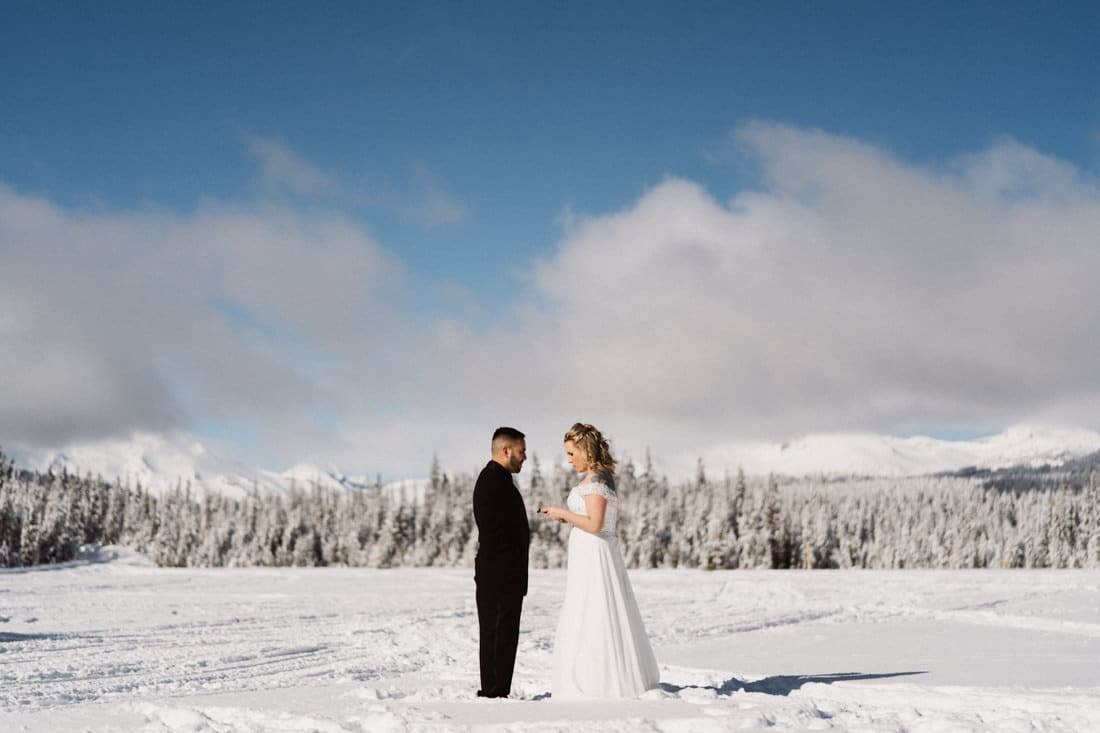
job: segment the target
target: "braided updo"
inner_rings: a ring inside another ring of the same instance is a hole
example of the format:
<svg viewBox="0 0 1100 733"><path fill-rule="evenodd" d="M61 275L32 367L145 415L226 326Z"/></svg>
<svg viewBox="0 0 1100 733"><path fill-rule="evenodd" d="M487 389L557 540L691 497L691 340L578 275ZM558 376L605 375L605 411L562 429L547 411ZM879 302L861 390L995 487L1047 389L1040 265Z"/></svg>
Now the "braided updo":
<svg viewBox="0 0 1100 733"><path fill-rule="evenodd" d="M608 442L598 429L591 425L578 422L574 424L564 436L564 441L570 441L585 454L589 471L594 471L610 475L614 472L616 462L611 454Z"/></svg>

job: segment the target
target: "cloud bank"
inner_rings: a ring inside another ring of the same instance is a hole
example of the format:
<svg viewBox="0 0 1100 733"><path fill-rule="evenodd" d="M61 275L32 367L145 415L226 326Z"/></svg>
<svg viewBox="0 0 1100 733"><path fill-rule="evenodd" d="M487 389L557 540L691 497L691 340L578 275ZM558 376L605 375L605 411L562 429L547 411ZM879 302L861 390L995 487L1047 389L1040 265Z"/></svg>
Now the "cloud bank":
<svg viewBox="0 0 1100 733"><path fill-rule="evenodd" d="M649 191L629 210L576 223L555 255L539 268L536 282L553 303L547 314L568 372L587 376L583 400L619 423L689 437L701 447L722 439L777 437L811 431L859 429L905 431L918 425L1001 426L1023 418L1096 424L1100 389L1093 370L1100 348L1089 335L1100 300L1093 275L1099 262L1100 189L1068 165L1008 140L935 169L912 165L859 141L779 125L751 124L736 131L735 141L759 163L764 186L722 203L693 182L671 179Z"/></svg>
<svg viewBox="0 0 1100 733"><path fill-rule="evenodd" d="M415 314L416 279L401 264L399 243L381 243L333 209L303 211L285 203L205 206L187 216L156 211L89 212L0 188L0 381L0 439L54 443L69 438L217 424L248 426L252 440L289 465L305 457L372 473L422 473L433 450L456 469L476 465L486 453L487 430L510 423L528 432L540 453L557 453L559 435L577 418L604 426L621 450L637 458L647 446L673 470L706 455L736 462L736 443L837 430L912 431L930 426L994 429L1025 420L1095 426L1100 405L1093 314L1099 311L1100 187L1072 166L1010 139L935 166L914 164L859 140L776 124L753 122L734 131L733 141L759 168L761 185L721 202L696 182L670 177L621 211L571 218L557 247L528 269L511 311L487 324L461 315L431 320ZM278 146L253 140L264 174L301 192L330 190L327 176Z"/></svg>
<svg viewBox="0 0 1100 733"><path fill-rule="evenodd" d="M0 404L0 434L7 438L45 443L81 437L187 426L198 420L255 424L272 433L304 429L314 408L336 400L341 385L326 380L327 372L341 361L345 336L383 340L397 318L388 308L389 293L400 286L402 267L363 232L337 216L300 215L285 209L205 206L186 218L160 211L108 212L69 210L50 202L4 189L0 191L0 240L3 250L0 290L4 350L0 351L0 378L7 389Z"/></svg>

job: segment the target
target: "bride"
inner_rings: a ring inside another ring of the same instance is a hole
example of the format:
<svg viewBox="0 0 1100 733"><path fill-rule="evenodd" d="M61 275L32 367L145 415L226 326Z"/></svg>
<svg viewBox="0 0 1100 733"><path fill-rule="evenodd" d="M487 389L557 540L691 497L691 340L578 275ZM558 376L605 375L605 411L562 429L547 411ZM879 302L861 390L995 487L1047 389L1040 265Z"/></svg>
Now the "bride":
<svg viewBox="0 0 1100 733"><path fill-rule="evenodd" d="M564 436L564 448L570 463L583 477L570 493L565 507L548 507L538 510L551 518L574 525L569 535L566 589L554 650L552 696L556 699L634 697L658 685L659 673L621 556L616 535L618 504L612 473L615 466L607 441L592 425L577 423Z"/></svg>

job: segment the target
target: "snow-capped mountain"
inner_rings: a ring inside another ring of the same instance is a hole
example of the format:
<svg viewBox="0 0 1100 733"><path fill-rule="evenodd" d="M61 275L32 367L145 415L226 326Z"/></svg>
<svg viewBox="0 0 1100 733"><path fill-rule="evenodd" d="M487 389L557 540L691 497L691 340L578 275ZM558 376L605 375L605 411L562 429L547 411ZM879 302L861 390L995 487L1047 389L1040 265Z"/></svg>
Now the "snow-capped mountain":
<svg viewBox="0 0 1100 733"><path fill-rule="evenodd" d="M1069 459L1100 451L1100 432L1086 429L1064 429L1030 426L1014 426L997 435L968 440L951 441L926 437L898 437L864 433L841 433L811 434L794 441L779 443L745 443L710 451L703 457L707 467L743 468L749 475L773 473L795 476L824 474L830 476L910 476L955 471L969 467L993 469L1021 466L1059 465Z"/></svg>
<svg viewBox="0 0 1100 733"><path fill-rule="evenodd" d="M67 469L70 473L99 475L108 480L118 479L160 493L180 484L190 484L194 490L206 490L243 497L249 490L286 492L293 482L302 488L318 484L326 488L366 488L374 485L375 481L365 476L353 477L335 469L325 469L310 463L300 463L282 472L252 468L232 459L215 454L194 437L183 433L169 434L135 433L128 439L73 442L57 450L4 445L3 449L15 462L18 467L42 471Z"/></svg>
<svg viewBox="0 0 1100 733"><path fill-rule="evenodd" d="M1061 429L1017 425L997 435L971 440L950 441L924 437L897 437L863 433L812 434L786 443L743 443L711 450L702 457L709 472L743 468L747 474L898 476L908 476L958 470L967 467L995 469L1018 465L1058 465L1069 459L1100 451L1100 432L1084 429ZM260 491L287 491L292 483L307 487L316 484L333 489L369 488L376 484L374 477L349 475L337 468L325 468L313 463L301 463L282 471L253 468L214 453L191 435L136 433L128 439L75 442L54 450L6 444L2 447L20 468L74 472L131 482L158 492L189 482L194 490L209 490L241 497L254 488ZM386 484L384 489L411 497L421 496L428 480L424 478L411 478Z"/></svg>

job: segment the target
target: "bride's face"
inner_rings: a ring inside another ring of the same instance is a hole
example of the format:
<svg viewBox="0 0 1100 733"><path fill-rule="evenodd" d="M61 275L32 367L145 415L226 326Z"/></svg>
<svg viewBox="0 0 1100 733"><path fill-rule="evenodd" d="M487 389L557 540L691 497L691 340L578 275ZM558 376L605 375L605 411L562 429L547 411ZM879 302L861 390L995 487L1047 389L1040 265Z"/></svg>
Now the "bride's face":
<svg viewBox="0 0 1100 733"><path fill-rule="evenodd" d="M570 440L564 441L564 449L570 464L573 468L579 472L584 472L588 470L587 458L583 450L578 447Z"/></svg>

